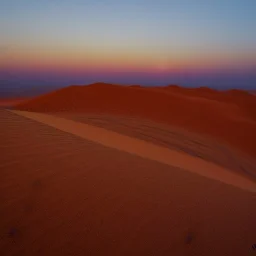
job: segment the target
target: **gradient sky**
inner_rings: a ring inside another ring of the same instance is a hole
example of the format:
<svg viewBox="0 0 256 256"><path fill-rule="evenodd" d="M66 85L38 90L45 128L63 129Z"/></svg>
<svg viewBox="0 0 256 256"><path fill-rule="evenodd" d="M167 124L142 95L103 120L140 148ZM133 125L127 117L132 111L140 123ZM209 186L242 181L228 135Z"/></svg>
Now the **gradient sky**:
<svg viewBox="0 0 256 256"><path fill-rule="evenodd" d="M177 83L187 86L196 86L256 88L256 0L159 0L155 1L145 0L105 0L100 1L72 0L6 0L0 2L0 69L1 81L0 86L6 87L18 82L22 84L34 84L38 86L50 84L82 84L99 81L129 84L159 85Z"/></svg>

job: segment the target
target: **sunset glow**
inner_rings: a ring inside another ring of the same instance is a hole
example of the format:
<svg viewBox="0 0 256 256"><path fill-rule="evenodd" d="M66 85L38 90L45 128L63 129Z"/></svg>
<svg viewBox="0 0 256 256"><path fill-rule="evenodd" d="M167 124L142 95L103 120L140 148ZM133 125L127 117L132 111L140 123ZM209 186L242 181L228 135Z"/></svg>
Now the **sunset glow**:
<svg viewBox="0 0 256 256"><path fill-rule="evenodd" d="M253 32L256 20L253 14L256 6L255 1L215 1L210 4L205 1L168 1L162 0L155 3L146 0L123 2L111 0L98 2L92 1L23 1L11 0L1 5L1 45L0 72L5 80L24 72L29 75L25 79L36 79L36 74L41 73L48 79L47 74L54 74L59 78L58 82L65 81L63 74L69 74L70 78L66 83L72 81L76 82L78 77L88 73L94 74L89 80L85 78L78 81L84 82L112 77L118 73L120 83L127 83L125 76L121 80L120 73L126 74L130 72L151 74L152 76L162 74L169 75L169 83L175 82L171 78L181 73L198 75L222 73L232 73L234 78L237 74L254 74L256 65L256 38ZM150 78L140 75L140 81L145 84L149 83ZM252 86L256 80L250 80L247 85ZM205 80L205 85L210 81Z"/></svg>

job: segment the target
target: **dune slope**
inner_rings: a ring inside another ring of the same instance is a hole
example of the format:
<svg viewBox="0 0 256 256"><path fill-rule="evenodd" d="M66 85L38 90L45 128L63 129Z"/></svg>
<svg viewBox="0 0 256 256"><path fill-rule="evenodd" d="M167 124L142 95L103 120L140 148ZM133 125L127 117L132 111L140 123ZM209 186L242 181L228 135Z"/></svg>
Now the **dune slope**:
<svg viewBox="0 0 256 256"><path fill-rule="evenodd" d="M206 255L210 256L223 255L249 255L252 245L255 241L255 232L256 226L255 217L256 211L255 194L244 190L173 167L103 146L86 140L26 118L1 110L0 115L2 122L0 129L1 148L2 152L0 166L1 173L0 186L0 255L55 255L173 255L177 256L188 255Z"/></svg>
<svg viewBox="0 0 256 256"><path fill-rule="evenodd" d="M256 157L256 105L255 96L240 91L218 92L200 88L191 92L187 89L167 87L166 89L159 88L127 87L98 83L87 86L71 86L30 100L17 105L15 109L39 112L51 112L66 111L96 113L107 113L141 117L168 124L184 127L189 130L205 134L212 136Z"/></svg>

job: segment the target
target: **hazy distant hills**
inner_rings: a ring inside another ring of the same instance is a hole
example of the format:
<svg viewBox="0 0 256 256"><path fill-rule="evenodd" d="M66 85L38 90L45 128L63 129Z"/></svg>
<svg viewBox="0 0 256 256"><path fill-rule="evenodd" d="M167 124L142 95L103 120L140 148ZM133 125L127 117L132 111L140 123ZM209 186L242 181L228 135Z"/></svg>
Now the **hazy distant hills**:
<svg viewBox="0 0 256 256"><path fill-rule="evenodd" d="M0 82L0 98L4 98L29 97L37 96L38 95L47 93L53 90L55 90L63 87L64 86L52 85L37 85L36 83L32 84L27 84L26 82L18 81L7 80L1 79Z"/></svg>
<svg viewBox="0 0 256 256"><path fill-rule="evenodd" d="M221 90L240 89L249 91L254 90L255 92L256 80L256 73L251 72L244 74L235 74L209 75L196 75L184 74L180 75L171 74L167 75L161 74L157 76L147 73L143 74L139 73L107 74L95 74L85 73L82 75L75 76L63 75L63 76L44 74L30 76L27 74L17 74L13 72L1 71L0 69L0 97L28 97L35 96L42 94L73 84L77 84L82 85L87 84L91 84L95 82L102 81L109 83L129 85L152 86L165 86L169 84L177 84L186 87L205 87Z"/></svg>

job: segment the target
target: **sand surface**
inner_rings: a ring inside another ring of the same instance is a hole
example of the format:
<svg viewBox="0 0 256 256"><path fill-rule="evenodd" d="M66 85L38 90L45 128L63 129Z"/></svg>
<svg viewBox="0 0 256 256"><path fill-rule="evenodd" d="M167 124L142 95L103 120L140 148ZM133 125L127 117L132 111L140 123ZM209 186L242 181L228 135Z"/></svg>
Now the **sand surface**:
<svg viewBox="0 0 256 256"><path fill-rule="evenodd" d="M206 88L189 89L175 86L146 88L136 86L134 87L129 87L100 83L87 86L70 86L35 98L15 106L19 110L25 110L39 112L77 112L103 114L101 113L142 118L183 128L196 133L208 135L222 143L226 144L250 155L255 158L256 156L256 138L255 134L256 126L256 97L248 92L236 90L221 92Z"/></svg>
<svg viewBox="0 0 256 256"><path fill-rule="evenodd" d="M248 255L251 251L251 245L255 242L256 216L256 198L255 193L175 167L112 148L101 145L22 116L0 109L1 126L0 137L1 141L0 182L0 255L144 255Z"/></svg>
<svg viewBox="0 0 256 256"><path fill-rule="evenodd" d="M6 107L12 107L16 105L26 101L30 99L28 98L0 98L0 106L1 108Z"/></svg>
<svg viewBox="0 0 256 256"><path fill-rule="evenodd" d="M153 143L157 145L188 154L194 157L203 159L221 166L251 178L255 181L256 173L256 159L252 158L247 155L235 150L235 149L217 141L208 136L202 135L185 130L187 129L178 128L174 126L163 124L140 118L117 115L88 113L66 112L59 112L57 113L50 113L53 115L99 127L135 138Z"/></svg>
<svg viewBox="0 0 256 256"><path fill-rule="evenodd" d="M206 161L202 159L198 158L163 147L161 147L145 141L130 137L114 132L105 129L55 116L40 113L12 110L11 112L31 119L47 125L51 126L60 130L100 144L112 148L145 158L169 165L175 167L181 168L191 172L229 184L254 192L256 192L256 183L249 180L243 177L212 163Z"/></svg>
<svg viewBox="0 0 256 256"><path fill-rule="evenodd" d="M251 246L254 242L256 225L254 218L256 213L255 194L248 191L197 175L182 169L153 161L94 143L73 135L6 111L1 111L1 131L2 150L0 194L1 198L0 218L1 238L0 249L1 255L171 255L245 255L250 252Z"/></svg>

